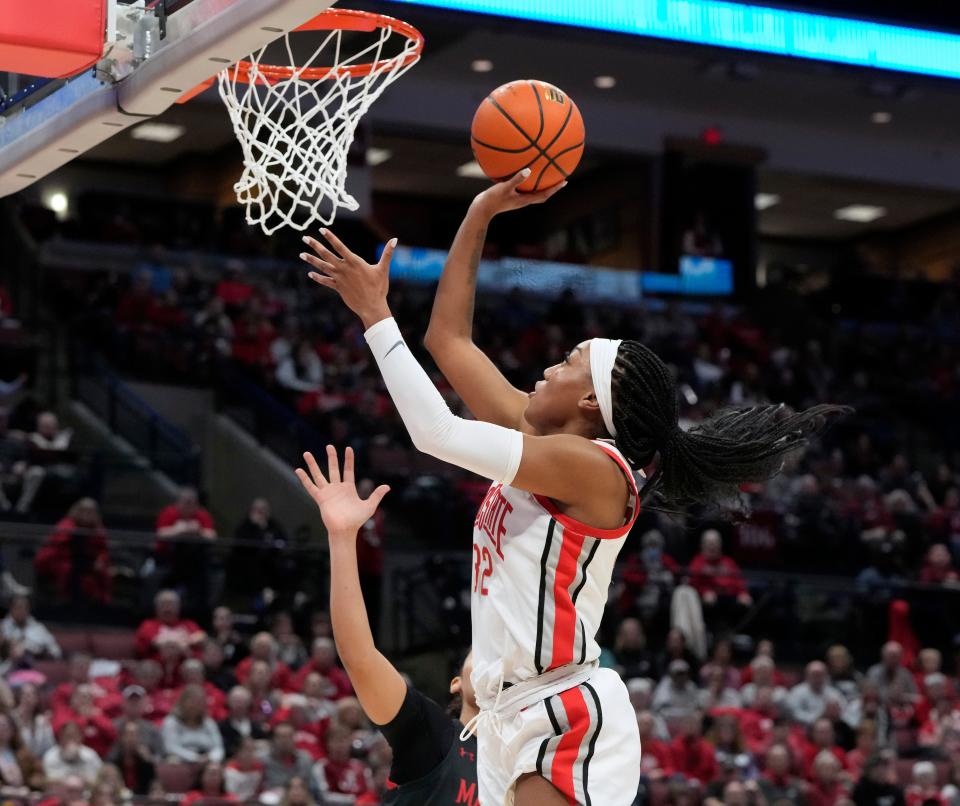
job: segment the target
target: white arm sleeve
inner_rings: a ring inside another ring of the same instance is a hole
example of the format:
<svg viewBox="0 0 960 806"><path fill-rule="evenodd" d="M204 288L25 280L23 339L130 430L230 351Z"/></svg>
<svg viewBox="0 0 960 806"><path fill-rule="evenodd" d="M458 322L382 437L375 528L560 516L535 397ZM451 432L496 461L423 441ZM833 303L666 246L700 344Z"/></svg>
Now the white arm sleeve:
<svg viewBox="0 0 960 806"><path fill-rule="evenodd" d="M364 335L379 367L387 388L415 446L420 451L494 481L510 485L519 469L523 446L523 433L490 423L462 419L453 414L425 371L410 352L394 319L390 318L376 323Z"/></svg>

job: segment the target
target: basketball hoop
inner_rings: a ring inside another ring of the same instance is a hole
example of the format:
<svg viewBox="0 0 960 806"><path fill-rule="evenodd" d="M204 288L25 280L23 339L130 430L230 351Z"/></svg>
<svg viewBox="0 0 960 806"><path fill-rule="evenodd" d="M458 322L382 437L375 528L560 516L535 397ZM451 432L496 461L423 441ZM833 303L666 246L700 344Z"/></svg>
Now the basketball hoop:
<svg viewBox="0 0 960 806"><path fill-rule="evenodd" d="M346 191L347 157L359 120L384 90L420 60L424 40L419 31L408 23L383 15L354 10L330 9L284 35L283 42L290 64L285 66L263 64L266 47L219 73L216 80L243 152L244 170L234 186L238 201L245 206L247 224L259 224L267 235L285 225L303 231L316 221L329 226L339 208L358 210L358 202ZM316 50L298 66L290 40L291 32L328 31ZM350 54L345 53L344 32L369 33L371 41ZM212 84L213 78L181 99L185 101ZM389 55L388 45L399 52Z"/></svg>

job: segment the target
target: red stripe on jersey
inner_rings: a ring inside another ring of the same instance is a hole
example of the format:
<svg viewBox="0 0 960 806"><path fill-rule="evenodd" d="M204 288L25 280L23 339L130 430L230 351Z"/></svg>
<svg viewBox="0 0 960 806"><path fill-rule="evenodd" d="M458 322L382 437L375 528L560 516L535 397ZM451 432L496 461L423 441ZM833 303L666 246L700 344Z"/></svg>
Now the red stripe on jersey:
<svg viewBox="0 0 960 806"><path fill-rule="evenodd" d="M544 496L534 495L535 500L560 524L564 527L564 531L600 539L618 539L627 535L633 526L639 514L639 493L634 476L627 463L622 459L620 455L602 442L594 441L596 445L608 455L620 468L624 474L629 485L631 510L626 523L622 526L615 529L606 530L597 528L583 523L560 512L553 500Z"/></svg>
<svg viewBox="0 0 960 806"><path fill-rule="evenodd" d="M585 537L581 534L568 532L564 529L560 553L554 579L554 624L551 660L548 670L571 663L573 659L577 620L575 606L572 601L570 588L576 578L579 565L579 559Z"/></svg>
<svg viewBox="0 0 960 806"><path fill-rule="evenodd" d="M575 806L578 802L575 791L573 772L583 740L590 726L590 714L585 700L578 687L559 693L570 728L561 738L556 749L551 769L550 779L552 784L564 794L571 806Z"/></svg>

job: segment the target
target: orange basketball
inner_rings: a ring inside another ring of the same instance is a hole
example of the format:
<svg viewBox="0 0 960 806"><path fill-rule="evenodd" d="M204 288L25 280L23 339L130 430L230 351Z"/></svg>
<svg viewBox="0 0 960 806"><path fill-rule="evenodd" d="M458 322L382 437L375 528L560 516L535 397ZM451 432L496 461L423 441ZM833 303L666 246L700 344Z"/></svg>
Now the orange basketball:
<svg viewBox="0 0 960 806"><path fill-rule="evenodd" d="M536 80L519 80L502 85L487 96L476 112L471 126L471 142L474 155L486 175L495 181L504 181L526 167L531 169L531 174L518 188L523 191L544 190L565 180L574 170L582 157L585 132L581 114L571 98L555 86Z"/></svg>

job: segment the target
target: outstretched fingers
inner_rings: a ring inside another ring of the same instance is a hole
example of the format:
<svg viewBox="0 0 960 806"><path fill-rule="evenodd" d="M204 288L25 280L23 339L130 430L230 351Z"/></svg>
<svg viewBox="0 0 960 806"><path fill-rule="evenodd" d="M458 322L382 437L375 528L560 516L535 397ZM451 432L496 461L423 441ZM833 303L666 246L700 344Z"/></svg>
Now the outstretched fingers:
<svg viewBox="0 0 960 806"><path fill-rule="evenodd" d="M343 262L343 258L332 251L324 244L310 236L304 236L302 240L308 246L318 255L320 259L333 266L340 266Z"/></svg>
<svg viewBox="0 0 960 806"><path fill-rule="evenodd" d="M335 446L331 445L327 445L326 451L328 460L328 477L331 484L337 484L341 482L339 460Z"/></svg>
<svg viewBox="0 0 960 806"><path fill-rule="evenodd" d="M354 466L355 462L354 451L350 446L345 449L345 455L343 469L343 481L348 484L352 485L355 484L355 479Z"/></svg>
<svg viewBox="0 0 960 806"><path fill-rule="evenodd" d="M374 505L374 509L379 506L386 494L390 492L390 488L389 485L380 485L370 495L367 500L370 503Z"/></svg>
<svg viewBox="0 0 960 806"><path fill-rule="evenodd" d="M311 272L307 274L309 279L319 285L337 290L337 284L335 279L315 272Z"/></svg>
<svg viewBox="0 0 960 806"><path fill-rule="evenodd" d="M333 247L344 261L356 257L334 233L328 229L321 229L321 234ZM322 245L318 245L322 248Z"/></svg>
<svg viewBox="0 0 960 806"><path fill-rule="evenodd" d="M381 268L389 269L389 265L398 242L398 238L392 238L386 243L378 265Z"/></svg>
<svg viewBox="0 0 960 806"><path fill-rule="evenodd" d="M303 456L314 485L319 489L323 488L327 485L327 481L316 460L311 452L306 452ZM298 470L298 476L301 474L306 475L302 470Z"/></svg>

